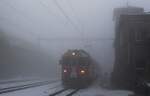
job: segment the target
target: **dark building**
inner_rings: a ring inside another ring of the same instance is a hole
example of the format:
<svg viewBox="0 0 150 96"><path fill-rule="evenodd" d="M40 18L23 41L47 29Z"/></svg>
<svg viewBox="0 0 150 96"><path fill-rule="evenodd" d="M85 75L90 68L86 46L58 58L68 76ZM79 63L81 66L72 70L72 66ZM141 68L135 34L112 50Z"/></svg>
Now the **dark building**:
<svg viewBox="0 0 150 96"><path fill-rule="evenodd" d="M113 20L116 22L118 22L121 15L137 15L144 14L144 9L139 7L129 6L125 7L117 8L115 8L113 14ZM116 26L117 26L117 25L116 24Z"/></svg>
<svg viewBox="0 0 150 96"><path fill-rule="evenodd" d="M141 14L138 10L139 13L138 14L132 13L134 14L120 14L119 17L116 22L116 35L114 44L115 50L115 62L111 80L112 81L112 85L118 88L128 89L132 89L135 86L137 79L141 78L146 81L148 82L150 76L148 76L150 67L150 25L150 15L146 14L144 14L141 10ZM136 9L139 10L137 9L142 10L141 8ZM118 9L116 10L120 10L122 9Z"/></svg>

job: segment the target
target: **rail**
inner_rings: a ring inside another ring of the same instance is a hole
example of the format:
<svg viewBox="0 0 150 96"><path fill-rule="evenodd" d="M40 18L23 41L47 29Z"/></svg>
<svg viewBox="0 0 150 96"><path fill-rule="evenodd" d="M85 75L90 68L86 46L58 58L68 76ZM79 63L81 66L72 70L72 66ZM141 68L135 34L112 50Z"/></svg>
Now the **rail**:
<svg viewBox="0 0 150 96"><path fill-rule="evenodd" d="M17 91L25 89L34 87L41 86L49 84L56 82L58 82L58 80L54 80L56 81L46 81L38 82L30 84L22 85L12 87L4 88L0 89L0 94L6 93L10 92Z"/></svg>
<svg viewBox="0 0 150 96"><path fill-rule="evenodd" d="M49 95L50 96L54 96L59 95L64 92L67 91L69 91L69 89L63 89L61 90L60 90L56 92ZM81 89L72 89L74 90L70 90L72 91L67 94L64 95L67 96L71 96L80 90Z"/></svg>

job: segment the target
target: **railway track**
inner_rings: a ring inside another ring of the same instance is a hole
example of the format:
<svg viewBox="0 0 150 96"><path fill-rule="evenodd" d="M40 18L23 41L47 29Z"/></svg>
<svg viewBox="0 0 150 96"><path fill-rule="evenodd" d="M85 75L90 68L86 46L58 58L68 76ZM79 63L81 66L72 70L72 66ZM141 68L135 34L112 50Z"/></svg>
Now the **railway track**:
<svg viewBox="0 0 150 96"><path fill-rule="evenodd" d="M80 90L81 89L63 89L58 91L57 91L49 95L50 96L71 96Z"/></svg>
<svg viewBox="0 0 150 96"><path fill-rule="evenodd" d="M32 80L14 80L10 81L1 81L0 84L5 84L12 83L21 82L30 81Z"/></svg>
<svg viewBox="0 0 150 96"><path fill-rule="evenodd" d="M4 88L0 89L0 94L6 93L10 92L17 91L25 89L34 87L41 86L53 83L58 82L58 80L54 81L48 81L38 82L30 84L22 85L12 87Z"/></svg>

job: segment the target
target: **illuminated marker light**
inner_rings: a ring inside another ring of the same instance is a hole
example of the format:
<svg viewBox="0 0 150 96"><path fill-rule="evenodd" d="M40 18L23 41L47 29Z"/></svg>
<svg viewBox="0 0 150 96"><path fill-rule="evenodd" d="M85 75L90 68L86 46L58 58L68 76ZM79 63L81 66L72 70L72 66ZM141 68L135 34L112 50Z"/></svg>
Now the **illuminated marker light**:
<svg viewBox="0 0 150 96"><path fill-rule="evenodd" d="M80 74L85 74L85 71L83 70L79 71L82 73Z"/></svg>
<svg viewBox="0 0 150 96"><path fill-rule="evenodd" d="M66 73L67 71L68 70L64 69L63 72Z"/></svg>
<svg viewBox="0 0 150 96"><path fill-rule="evenodd" d="M74 57L75 53L75 52L73 52L72 54Z"/></svg>

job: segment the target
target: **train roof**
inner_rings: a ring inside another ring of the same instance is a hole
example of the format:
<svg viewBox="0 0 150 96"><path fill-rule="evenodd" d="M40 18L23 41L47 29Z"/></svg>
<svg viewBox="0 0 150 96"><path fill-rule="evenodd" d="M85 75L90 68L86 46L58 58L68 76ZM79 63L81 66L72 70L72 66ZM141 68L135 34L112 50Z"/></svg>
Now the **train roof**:
<svg viewBox="0 0 150 96"><path fill-rule="evenodd" d="M89 57L89 54L85 51L81 49L78 50L76 49L72 50L69 50L65 53L64 53L63 57L72 57L70 56L77 57L75 56L82 57Z"/></svg>

